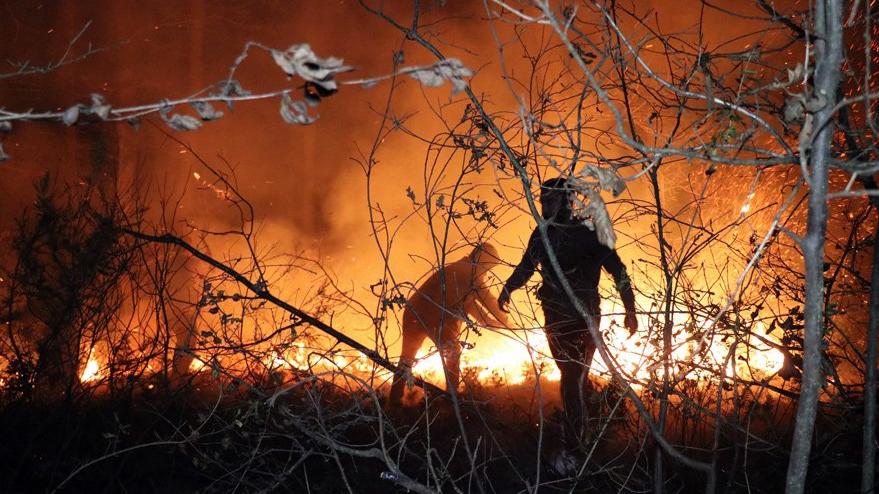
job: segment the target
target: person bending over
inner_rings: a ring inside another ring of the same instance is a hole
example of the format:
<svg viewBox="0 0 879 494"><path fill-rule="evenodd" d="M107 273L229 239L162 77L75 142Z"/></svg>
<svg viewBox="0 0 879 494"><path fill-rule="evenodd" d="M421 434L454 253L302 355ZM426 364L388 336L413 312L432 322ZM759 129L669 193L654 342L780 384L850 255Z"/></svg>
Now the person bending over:
<svg viewBox="0 0 879 494"><path fill-rule="evenodd" d="M402 327L402 349L399 365L404 374L410 372L417 353L425 338L430 338L440 351L444 364L448 389L458 388L460 370L460 357L462 349L461 335L463 322L470 316L480 325L487 327L509 327L509 322L506 313L500 311L495 296L489 292L488 272L499 263L498 251L488 242L476 246L470 254L433 272L408 300L403 314ZM389 399L392 405L399 405L403 394L405 382L400 372L393 376Z"/></svg>

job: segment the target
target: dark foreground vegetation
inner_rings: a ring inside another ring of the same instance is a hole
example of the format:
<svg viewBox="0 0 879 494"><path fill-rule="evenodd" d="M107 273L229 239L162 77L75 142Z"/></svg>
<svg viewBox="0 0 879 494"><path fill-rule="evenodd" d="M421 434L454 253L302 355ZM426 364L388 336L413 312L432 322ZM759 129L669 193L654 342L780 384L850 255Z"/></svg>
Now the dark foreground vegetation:
<svg viewBox="0 0 879 494"><path fill-rule="evenodd" d="M218 380L203 374L185 386L167 388L155 383L137 385L127 397L96 396L64 402L7 403L0 414L0 432L4 439L0 457L2 492L348 492L408 492L399 482L399 474L442 491L476 491L478 481L486 492L521 492L522 486L541 481L541 492L650 492L651 466L642 453L651 444L643 439L633 410L612 410L616 398L606 387L590 405L593 428L576 451L563 453L559 410L549 391L544 428L538 427L539 416L529 403L534 394L533 384L499 387L474 385L474 400L461 405L462 416L479 471L474 473L463 447L453 407L444 399L417 400L399 409L378 411L369 393L349 393L332 384L312 382L267 399L265 393L226 385L221 394ZM760 440L749 443L741 422L723 428L717 457L719 492L777 492L783 488L791 426L789 412L780 414L772 407L791 406L768 402L753 407L748 427ZM852 492L858 486L860 430L859 417L827 413L818 419L815 453L812 457L808 492ZM666 436L686 439L686 451L696 458L708 458L713 434L682 428L682 417L676 417ZM673 462L667 464L667 487L670 492L702 492L705 477ZM380 455L389 454L400 472L392 472Z"/></svg>

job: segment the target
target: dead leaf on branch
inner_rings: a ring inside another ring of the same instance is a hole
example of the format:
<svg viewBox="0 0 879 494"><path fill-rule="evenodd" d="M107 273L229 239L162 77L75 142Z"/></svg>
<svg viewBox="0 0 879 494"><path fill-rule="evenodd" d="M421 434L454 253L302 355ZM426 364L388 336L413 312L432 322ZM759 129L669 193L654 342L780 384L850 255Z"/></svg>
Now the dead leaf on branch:
<svg viewBox="0 0 879 494"><path fill-rule="evenodd" d="M411 186L407 186L406 193L407 197L412 201L412 203L417 205L416 197L414 191Z"/></svg>
<svg viewBox="0 0 879 494"><path fill-rule="evenodd" d="M599 242L611 249L615 249L616 236L613 227L612 220L607 210L607 208L598 190L591 188L586 193L588 202L583 209L583 213L587 216L583 223L591 229L596 232Z"/></svg>
<svg viewBox="0 0 879 494"><path fill-rule="evenodd" d="M462 91L467 87L468 83L465 79L472 77L474 73L471 69L467 68L461 61L455 58L447 58L427 67L412 67L404 69L411 77L427 87L439 87L443 85L448 81L452 86L452 94L454 95Z"/></svg>
<svg viewBox="0 0 879 494"><path fill-rule="evenodd" d="M173 107L166 107L159 111L162 120L172 129L178 131L189 131L196 130L202 126L202 122L200 120L188 115L184 115L177 113L169 116L170 113Z"/></svg>
<svg viewBox="0 0 879 494"><path fill-rule="evenodd" d="M810 150L812 145L814 126L814 114L828 105L828 99L824 96L819 94L808 96L804 94L792 94L785 100L784 115L785 123L789 124L801 122L801 127L798 137L798 150L802 160L805 158Z"/></svg>
<svg viewBox="0 0 879 494"><path fill-rule="evenodd" d="M202 101L196 101L191 104L192 106L200 116L202 120L206 121L215 120L220 118L224 116L224 113L221 111L217 111L210 102Z"/></svg>
<svg viewBox="0 0 879 494"><path fill-rule="evenodd" d="M787 84L790 85L794 84L798 82L804 77L805 73L805 69L801 61L794 69L786 68L787 80Z"/></svg>
<svg viewBox="0 0 879 494"><path fill-rule="evenodd" d="M595 231L600 243L611 249L615 249L616 236L613 228L613 224L605 202L601 196L601 190L608 190L616 197L625 190L626 185L622 178L613 170L591 165L586 165L577 177L572 177L568 182L575 191L586 198L586 203L576 196L573 198L575 216L582 219L583 224ZM597 184L583 179L583 177L590 177L598 180Z"/></svg>
<svg viewBox="0 0 879 494"><path fill-rule="evenodd" d="M807 96L801 93L795 93L790 95L785 99L784 112L784 117L785 123L795 123L804 119L807 113L814 113L825 107L828 103L827 98L822 95Z"/></svg>
<svg viewBox="0 0 879 494"><path fill-rule="evenodd" d="M67 126L71 126L76 123L79 117L81 105L75 104L63 112L62 118L62 122Z"/></svg>
<svg viewBox="0 0 879 494"><path fill-rule="evenodd" d="M272 55L276 64L290 76L297 75L307 81L315 84L327 91L335 92L338 88L334 78L336 74L352 70L352 68L343 64L343 60L333 57L323 58L317 57L308 44L304 43L290 46L286 51L272 50Z"/></svg>
<svg viewBox="0 0 879 494"><path fill-rule="evenodd" d="M798 149L801 159L805 159L809 152L812 146L814 117L811 113L806 113L801 129L798 136Z"/></svg>
<svg viewBox="0 0 879 494"><path fill-rule="evenodd" d="M216 85L219 90L219 96L232 98L237 97L244 97L249 96L253 93L243 88L239 81L232 79L228 79L223 81L222 81ZM233 108L233 102L231 99L223 100L231 111ZM211 93L212 97L217 94Z"/></svg>
<svg viewBox="0 0 879 494"><path fill-rule="evenodd" d="M286 92L281 98L280 109L280 114L286 123L291 124L308 125L315 122L318 118L309 115L307 106L305 102L297 100L293 100Z"/></svg>
<svg viewBox="0 0 879 494"><path fill-rule="evenodd" d="M93 92L90 97L91 99L91 106L78 103L69 107L62 113L61 120L64 125L69 126L76 124L83 112L97 116L102 120L106 120L110 117L111 105L107 104L103 96Z"/></svg>
<svg viewBox="0 0 879 494"><path fill-rule="evenodd" d="M615 197L620 195L626 189L626 185L622 178L614 171L609 169L591 165L586 165L580 173L581 177L589 176L598 180L600 189L610 191Z"/></svg>
<svg viewBox="0 0 879 494"><path fill-rule="evenodd" d="M91 101L92 105L89 109L91 113L96 115L103 120L106 120L109 116L111 106L107 104L103 96L96 93L91 93Z"/></svg>

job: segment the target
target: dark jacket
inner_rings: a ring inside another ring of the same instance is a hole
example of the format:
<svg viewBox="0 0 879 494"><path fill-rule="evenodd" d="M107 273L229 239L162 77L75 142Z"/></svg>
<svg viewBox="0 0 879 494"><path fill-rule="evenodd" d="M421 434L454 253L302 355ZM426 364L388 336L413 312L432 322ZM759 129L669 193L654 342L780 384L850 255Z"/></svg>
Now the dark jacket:
<svg viewBox="0 0 879 494"><path fill-rule="evenodd" d="M598 289L601 268L604 267L612 276L627 311L634 311L634 295L629 278L624 265L616 252L599 242L596 233L578 221L571 219L560 223L554 222L547 227L547 236L564 274L575 293L592 313L597 316L600 300ZM567 308L572 313L576 312L570 303L551 264L538 228L535 228L531 235L524 255L505 285L505 289L510 293L523 286L530 278L539 266L544 282L537 292L538 299L545 305L551 305L557 310Z"/></svg>

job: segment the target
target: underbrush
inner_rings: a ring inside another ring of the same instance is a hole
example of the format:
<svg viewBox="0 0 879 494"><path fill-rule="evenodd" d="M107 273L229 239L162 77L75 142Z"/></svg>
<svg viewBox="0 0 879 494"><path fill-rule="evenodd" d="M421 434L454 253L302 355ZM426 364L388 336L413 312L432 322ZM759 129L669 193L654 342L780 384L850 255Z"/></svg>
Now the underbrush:
<svg viewBox="0 0 879 494"><path fill-rule="evenodd" d="M461 394L458 409L448 398L411 396L408 404L398 408L385 406L383 396L366 389L354 392L306 375L281 387L228 385L206 376L178 387L140 387L127 396L95 396L67 402L9 402L0 413L3 443L0 453L0 492L316 492L403 492L427 489L445 492L533 492L538 483L542 492L650 492L655 447L636 412L610 387L599 384L589 404L590 428L578 448L563 448L562 416L558 409L556 383L509 385L471 383ZM752 411L751 418L726 416L718 441L718 492L780 492L787 463L788 418L776 423ZM820 418L811 474L811 492L843 492L855 490L858 476L859 420L824 413ZM670 421L665 435L688 455L710 462L714 429L677 415ZM695 492L704 490L705 476L672 461L665 461L667 492Z"/></svg>

